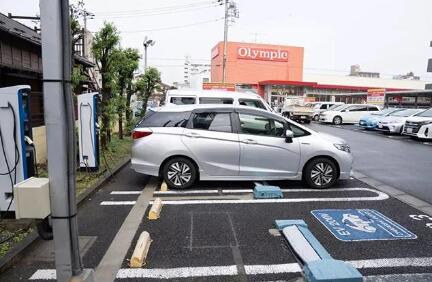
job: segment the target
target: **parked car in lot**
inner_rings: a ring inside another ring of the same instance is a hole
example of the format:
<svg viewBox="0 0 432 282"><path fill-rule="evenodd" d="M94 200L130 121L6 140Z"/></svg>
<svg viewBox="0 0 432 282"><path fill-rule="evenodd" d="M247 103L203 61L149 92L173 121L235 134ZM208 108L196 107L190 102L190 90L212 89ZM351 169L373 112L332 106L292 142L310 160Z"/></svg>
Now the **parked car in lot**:
<svg viewBox="0 0 432 282"><path fill-rule="evenodd" d="M313 103L311 106L313 110L313 120L315 121L319 121L319 117L320 113L325 112L323 111L331 110L332 107L336 105L343 105L346 103L340 102L315 102L317 103Z"/></svg>
<svg viewBox="0 0 432 282"><path fill-rule="evenodd" d="M381 109L376 105L360 104L346 104L348 105L341 106L328 111L322 112L320 115L320 121L326 123L332 123L338 125L345 123L358 123L361 117L369 113L373 112L377 112Z"/></svg>
<svg viewBox="0 0 432 282"><path fill-rule="evenodd" d="M176 90L168 90L166 96L165 101L165 105L177 105L200 104L221 104L240 105L263 109L272 112L274 111L268 103L260 96L252 92L239 92L219 90L187 90L179 89L181 90L174 89Z"/></svg>
<svg viewBox="0 0 432 282"><path fill-rule="evenodd" d="M339 179L349 179L353 159L349 147L343 139L314 131L277 114L249 107L221 105L190 105L188 106L164 107L149 111L135 128L132 135L134 141L132 147L132 168L139 173L162 177L171 188L189 188L196 180L303 180L313 188L329 188Z"/></svg>
<svg viewBox="0 0 432 282"><path fill-rule="evenodd" d="M404 109L404 110L393 113L379 121L376 129L386 133L392 133L401 134L405 123L408 118L413 116L419 113L424 111L424 109Z"/></svg>
<svg viewBox="0 0 432 282"><path fill-rule="evenodd" d="M303 97L293 96L286 96L285 99L284 104L281 110L281 114L285 117L295 121L298 122L303 122L308 124L311 122L313 114L313 110L311 107L304 104L304 99Z"/></svg>
<svg viewBox="0 0 432 282"><path fill-rule="evenodd" d="M432 108L417 114L411 117L406 119L403 131L403 135L408 135L422 139L427 139L432 140Z"/></svg>
<svg viewBox="0 0 432 282"><path fill-rule="evenodd" d="M378 126L378 122L383 118L396 112L404 109L396 108L388 108L382 110L378 112L374 112L370 114L363 116L359 121L359 126L365 129L374 129Z"/></svg>

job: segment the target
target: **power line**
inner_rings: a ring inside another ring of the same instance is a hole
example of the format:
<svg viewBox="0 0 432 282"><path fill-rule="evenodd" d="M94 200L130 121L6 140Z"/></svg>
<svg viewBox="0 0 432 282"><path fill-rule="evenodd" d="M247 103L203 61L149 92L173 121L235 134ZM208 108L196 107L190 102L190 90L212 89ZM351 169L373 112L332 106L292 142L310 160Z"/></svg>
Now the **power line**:
<svg viewBox="0 0 432 282"><path fill-rule="evenodd" d="M196 7L174 11L166 11L150 13L140 13L116 15L109 16L111 15L105 16L96 16L95 19L106 19L125 18L136 17L140 17L147 16L145 17L152 16L166 15L173 14L184 13L207 9L217 7L220 5L216 4L211 4L213 5L209 5L200 7Z"/></svg>
<svg viewBox="0 0 432 282"><path fill-rule="evenodd" d="M143 32L160 31L166 30L179 29L181 28L195 26L204 24L209 23L216 22L221 20L225 18L218 18L216 19L210 20L192 23L190 24L181 25L177 26L166 27L153 29L137 30L121 31L121 33L139 33Z"/></svg>
<svg viewBox="0 0 432 282"><path fill-rule="evenodd" d="M208 5L218 3L214 1L201 1L199 2L187 4L177 5L161 7L147 9L133 10L129 10L113 12L101 12L96 14L108 16L111 15L129 15L133 14L152 13L157 12L178 10L196 7Z"/></svg>

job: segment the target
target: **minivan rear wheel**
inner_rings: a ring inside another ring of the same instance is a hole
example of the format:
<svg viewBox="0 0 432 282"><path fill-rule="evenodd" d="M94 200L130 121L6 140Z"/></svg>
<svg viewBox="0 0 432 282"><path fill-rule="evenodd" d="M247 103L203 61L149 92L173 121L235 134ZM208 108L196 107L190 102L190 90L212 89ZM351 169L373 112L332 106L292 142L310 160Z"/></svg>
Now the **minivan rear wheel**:
<svg viewBox="0 0 432 282"><path fill-rule="evenodd" d="M306 167L304 171L304 179L308 185L312 188L321 189L325 189L331 187L336 181L338 177L338 173L337 168L335 164L331 159L325 158L318 158L309 162Z"/></svg>
<svg viewBox="0 0 432 282"><path fill-rule="evenodd" d="M162 175L165 181L170 188L177 189L187 189L195 183L197 176L197 170L195 166L189 159L181 157L177 157L170 160L165 164L163 168Z"/></svg>
<svg viewBox="0 0 432 282"><path fill-rule="evenodd" d="M333 118L333 124L336 125L341 125L342 123L342 118L339 116L337 116Z"/></svg>

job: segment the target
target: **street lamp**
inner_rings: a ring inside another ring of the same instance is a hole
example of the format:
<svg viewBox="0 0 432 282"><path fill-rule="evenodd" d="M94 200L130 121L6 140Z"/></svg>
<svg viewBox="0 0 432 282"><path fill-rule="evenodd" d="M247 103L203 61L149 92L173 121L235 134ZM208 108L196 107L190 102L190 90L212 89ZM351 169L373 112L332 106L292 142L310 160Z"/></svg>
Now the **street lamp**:
<svg viewBox="0 0 432 282"><path fill-rule="evenodd" d="M147 67L147 47L152 46L155 44L155 41L151 39L147 39L149 38L146 36L145 36L143 44L144 48L144 72L146 71Z"/></svg>

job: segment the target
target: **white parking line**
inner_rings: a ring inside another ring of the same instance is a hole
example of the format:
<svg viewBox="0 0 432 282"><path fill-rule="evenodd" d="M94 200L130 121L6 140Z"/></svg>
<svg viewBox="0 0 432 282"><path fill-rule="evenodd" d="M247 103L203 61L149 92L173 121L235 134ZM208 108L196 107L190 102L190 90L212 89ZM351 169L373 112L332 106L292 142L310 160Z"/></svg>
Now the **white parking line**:
<svg viewBox="0 0 432 282"><path fill-rule="evenodd" d="M282 189L283 192L319 192L350 191L367 191L374 192L378 196L370 197L337 197L327 198L323 197L317 198L299 198L271 199L219 199L211 200L213 199L197 200L167 200L163 201L163 205L191 205L214 204L255 204L278 203L293 203L316 202L342 202L365 201L380 201L388 199L390 197L385 193L374 189L368 188L334 188L330 189L323 190L307 189ZM153 200L149 203L153 204Z"/></svg>
<svg viewBox="0 0 432 282"><path fill-rule="evenodd" d="M290 198L280 199L253 199L249 200L243 199L233 200L235 199L227 200L223 199L213 200L167 200L163 201L163 205L184 205L207 204L243 204L276 203L317 202L326 202L357 201L377 201L389 199L388 195L380 191L373 191L378 195L374 197L349 197L317 198L296 198L288 199ZM153 204L153 202L150 203Z"/></svg>
<svg viewBox="0 0 432 282"><path fill-rule="evenodd" d="M104 201L100 203L100 205L105 206L122 205L135 205L136 201Z"/></svg>
<svg viewBox="0 0 432 282"><path fill-rule="evenodd" d="M126 278L147 278L166 279L183 278L217 276L228 276L237 275L238 273L236 265L232 265L228 266L221 266L199 267L185 267L181 268L161 269L120 269L116 277L117 279Z"/></svg>
<svg viewBox="0 0 432 282"><path fill-rule="evenodd" d="M287 264L263 265L245 265L245 270L246 274L251 275L264 274L268 274L289 273L297 273L302 271L300 265L297 263L289 263Z"/></svg>
<svg viewBox="0 0 432 282"><path fill-rule="evenodd" d="M141 194L142 191L113 191L109 194L116 195L137 195Z"/></svg>
<svg viewBox="0 0 432 282"><path fill-rule="evenodd" d="M220 191L216 190L189 190L187 191L156 191L155 190L154 195L179 195L196 194L216 194Z"/></svg>
<svg viewBox="0 0 432 282"><path fill-rule="evenodd" d="M432 266L432 257L425 257L421 258L387 258L381 259L365 260L361 260L347 261L357 269L370 268L393 267L408 267L406 266L415 267L427 267Z"/></svg>
<svg viewBox="0 0 432 282"><path fill-rule="evenodd" d="M199 277L214 276L230 276L237 275L238 271L236 265L230 265L226 266L189 267L171 268L165 268L145 269L141 268L135 269L121 269L117 272L116 279L145 278L170 279L181 278ZM408 267L432 267L432 257L420 257L418 258L394 258L372 259L345 261L358 269L366 269ZM288 273L301 273L301 266L297 263L290 263L286 264L256 265L245 265L245 271L247 275L269 274ZM55 269L39 269L28 280L52 280L56 279L56 273Z"/></svg>

